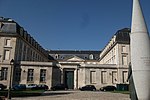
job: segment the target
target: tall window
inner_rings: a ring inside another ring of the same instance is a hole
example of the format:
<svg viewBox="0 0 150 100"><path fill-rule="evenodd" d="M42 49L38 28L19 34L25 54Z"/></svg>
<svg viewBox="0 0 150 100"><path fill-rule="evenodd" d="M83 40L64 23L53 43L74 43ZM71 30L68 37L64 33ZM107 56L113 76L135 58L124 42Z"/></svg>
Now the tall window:
<svg viewBox="0 0 150 100"><path fill-rule="evenodd" d="M19 49L18 60L21 60L22 54L22 52L23 44L21 40L19 41L20 45L19 43Z"/></svg>
<svg viewBox="0 0 150 100"><path fill-rule="evenodd" d="M106 82L107 84L107 72L106 71L102 71L101 74L101 83L105 84Z"/></svg>
<svg viewBox="0 0 150 100"><path fill-rule="evenodd" d="M127 79L128 73L127 71L123 71L122 73L123 83L126 83Z"/></svg>
<svg viewBox="0 0 150 100"><path fill-rule="evenodd" d="M26 53L27 47L24 43L23 53L23 57L22 60L26 60L26 59L27 53L26 55L27 51Z"/></svg>
<svg viewBox="0 0 150 100"><path fill-rule="evenodd" d="M1 80L7 80L8 68L6 67L2 67L1 74Z"/></svg>
<svg viewBox="0 0 150 100"><path fill-rule="evenodd" d="M40 82L45 82L46 80L46 69L41 69L40 72Z"/></svg>
<svg viewBox="0 0 150 100"><path fill-rule="evenodd" d="M117 83L117 73L118 72L114 71L112 73L112 83L115 83L113 84Z"/></svg>
<svg viewBox="0 0 150 100"><path fill-rule="evenodd" d="M93 83L91 84L96 83L96 72L95 71L91 71L90 74L90 83Z"/></svg>
<svg viewBox="0 0 150 100"><path fill-rule="evenodd" d="M35 52L33 50L33 56L32 57L33 59L31 60L35 61Z"/></svg>
<svg viewBox="0 0 150 100"><path fill-rule="evenodd" d="M30 48L28 46L27 51L27 61L29 61L30 57Z"/></svg>
<svg viewBox="0 0 150 100"><path fill-rule="evenodd" d="M28 72L27 81L33 81L34 75L34 69L28 69Z"/></svg>
<svg viewBox="0 0 150 100"><path fill-rule="evenodd" d="M9 60L10 58L10 50L4 50L4 54L3 59L5 60Z"/></svg>
<svg viewBox="0 0 150 100"><path fill-rule="evenodd" d="M10 39L6 39L5 42L5 46L10 46L11 40Z"/></svg>
<svg viewBox="0 0 150 100"><path fill-rule="evenodd" d="M127 56L122 56L122 65L127 65Z"/></svg>

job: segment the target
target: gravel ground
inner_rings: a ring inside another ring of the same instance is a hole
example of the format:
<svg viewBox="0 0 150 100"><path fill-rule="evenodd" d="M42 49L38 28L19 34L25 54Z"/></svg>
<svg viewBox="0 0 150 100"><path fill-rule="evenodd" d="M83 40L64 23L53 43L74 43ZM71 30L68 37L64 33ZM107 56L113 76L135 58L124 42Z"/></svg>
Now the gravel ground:
<svg viewBox="0 0 150 100"><path fill-rule="evenodd" d="M44 93L43 96L31 97L16 98L12 98L12 100L130 100L129 95L125 94L115 93L106 92L96 91L92 92L94 91L48 91Z"/></svg>

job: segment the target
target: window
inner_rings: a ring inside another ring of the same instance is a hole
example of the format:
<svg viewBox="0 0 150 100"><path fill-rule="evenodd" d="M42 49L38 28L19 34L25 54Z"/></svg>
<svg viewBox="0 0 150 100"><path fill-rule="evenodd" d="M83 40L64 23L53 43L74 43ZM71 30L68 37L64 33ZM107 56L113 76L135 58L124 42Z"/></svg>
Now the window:
<svg viewBox="0 0 150 100"><path fill-rule="evenodd" d="M117 73L118 72L114 71L112 73L112 83L115 83L113 84L117 83Z"/></svg>
<svg viewBox="0 0 150 100"><path fill-rule="evenodd" d="M122 56L122 65L127 65L127 57L126 56Z"/></svg>
<svg viewBox="0 0 150 100"><path fill-rule="evenodd" d="M102 71L101 74L101 83L106 84L107 82L107 72L106 71Z"/></svg>
<svg viewBox="0 0 150 100"><path fill-rule="evenodd" d="M45 82L46 80L46 69L41 69L40 72L40 82Z"/></svg>
<svg viewBox="0 0 150 100"><path fill-rule="evenodd" d="M20 31L20 35L23 36L23 28L21 26Z"/></svg>
<svg viewBox="0 0 150 100"><path fill-rule="evenodd" d="M19 57L16 59L20 61L22 56L22 50L23 44L21 40L19 40L19 44L20 42L19 47L19 52L17 56Z"/></svg>
<svg viewBox="0 0 150 100"><path fill-rule="evenodd" d="M115 54L115 47L114 49L114 56Z"/></svg>
<svg viewBox="0 0 150 100"><path fill-rule="evenodd" d="M24 46L23 53L23 59L21 60L26 60L26 54L27 56L26 52L27 48L25 44Z"/></svg>
<svg viewBox="0 0 150 100"><path fill-rule="evenodd" d="M122 73L123 83L126 83L127 79L128 73L127 71L123 71Z"/></svg>
<svg viewBox="0 0 150 100"><path fill-rule="evenodd" d="M8 68L6 67L2 67L1 74L1 80L7 80Z"/></svg>
<svg viewBox="0 0 150 100"><path fill-rule="evenodd" d="M33 56L32 57L34 62L35 60L35 52L33 50Z"/></svg>
<svg viewBox="0 0 150 100"><path fill-rule="evenodd" d="M5 42L5 46L10 46L11 40L10 39L6 39Z"/></svg>
<svg viewBox="0 0 150 100"><path fill-rule="evenodd" d="M40 58L38 54L38 60L39 62L40 60L39 57Z"/></svg>
<svg viewBox="0 0 150 100"><path fill-rule="evenodd" d="M114 58L112 56L112 64L114 64Z"/></svg>
<svg viewBox="0 0 150 100"><path fill-rule="evenodd" d="M89 59L94 59L93 54L90 54L89 57Z"/></svg>
<svg viewBox="0 0 150 100"><path fill-rule="evenodd" d="M27 81L33 81L33 79L34 69L28 69L28 72Z"/></svg>
<svg viewBox="0 0 150 100"><path fill-rule="evenodd" d="M4 50L4 56L3 60L9 60L10 56L10 51L8 50Z"/></svg>
<svg viewBox="0 0 150 100"><path fill-rule="evenodd" d="M45 82L46 80L46 69L41 69L40 72L40 82Z"/></svg>
<svg viewBox="0 0 150 100"><path fill-rule="evenodd" d="M124 46L122 46L122 52L126 52L126 47Z"/></svg>
<svg viewBox="0 0 150 100"><path fill-rule="evenodd" d="M57 53L55 56L56 59L59 59L59 55Z"/></svg>
<svg viewBox="0 0 150 100"><path fill-rule="evenodd" d="M90 83L96 83L96 72L95 71L91 71L90 74Z"/></svg>
<svg viewBox="0 0 150 100"><path fill-rule="evenodd" d="M113 57L114 63L115 65L116 61L115 55Z"/></svg>
<svg viewBox="0 0 150 100"><path fill-rule="evenodd" d="M35 59L38 60L38 56L36 52L36 54Z"/></svg>

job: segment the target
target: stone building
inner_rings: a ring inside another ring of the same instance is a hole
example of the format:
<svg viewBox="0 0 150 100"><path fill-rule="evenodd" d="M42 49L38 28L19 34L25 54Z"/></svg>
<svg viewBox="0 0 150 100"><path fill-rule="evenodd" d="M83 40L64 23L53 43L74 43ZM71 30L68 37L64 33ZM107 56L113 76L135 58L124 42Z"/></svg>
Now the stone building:
<svg viewBox="0 0 150 100"><path fill-rule="evenodd" d="M19 83L24 84L37 83L35 84L43 83L43 82L49 85L50 87L52 83L48 82L48 83L45 81L51 81L51 71L53 64L51 63L44 63L49 61L48 56L48 54L46 50L42 48L42 46L32 37L22 27L10 18L6 18L0 17L0 79L0 83L2 83L8 86L9 86L9 82L9 81L11 78L13 82L10 85L19 84ZM15 60L14 61L14 65L12 66L10 64L11 59ZM10 71L12 74L12 76L10 76ZM45 78L47 74L47 80ZM11 70L11 66L12 68L13 66L12 71ZM40 76L40 74L42 75L44 76Z"/></svg>
<svg viewBox="0 0 150 100"><path fill-rule="evenodd" d="M100 51L80 51L74 50L76 51L72 50L49 50L49 55L55 59L59 64L58 66L61 72L60 77L61 82L60 80L60 82L67 85L69 89L78 89L78 88L87 84L92 84L89 81L90 75L89 77L85 75L89 73L90 72L86 71L85 64L89 65L92 64L94 65L90 67L94 67L99 64L99 59ZM95 75L94 77L96 78ZM92 71L92 68L91 69Z"/></svg>
<svg viewBox="0 0 150 100"><path fill-rule="evenodd" d="M51 50L49 51L49 55L54 59L58 61L60 69L61 69L61 83L65 84L69 86L69 88L74 89L78 88L82 86L92 84L90 85L95 85L97 89L103 86L109 85L124 84L128 84L127 80L128 72L128 65L130 61L130 40L129 35L130 29L126 28L125 28L116 32L116 34L112 37L108 43L102 51L71 51L55 50Z"/></svg>
<svg viewBox="0 0 150 100"><path fill-rule="evenodd" d="M105 46L100 55L100 64L105 64L103 65L107 64L109 64L107 65L112 64L116 66L116 70L109 72L106 71L106 72L108 76L108 72L111 76L112 78L111 80L113 84L114 82L118 84L122 83L123 84L128 84L127 80L128 72L128 68L130 60L130 35L129 37L130 29L128 28L123 28L125 29L118 30L115 35L111 38L107 45Z"/></svg>
<svg viewBox="0 0 150 100"><path fill-rule="evenodd" d="M103 86L108 85L125 84L129 84L126 82L128 70L128 64L130 61L130 40L129 35L130 29L126 28L118 31L116 33L110 40L102 51L93 51L87 50L89 51L69 50L46 50L42 48L34 38L17 23L11 19L7 18L0 17L0 82L8 86L16 84L45 84L50 87L55 85L61 83L68 85L69 89L77 89L82 86L90 84L95 85L98 89ZM11 59L14 59L13 67L10 63ZM12 79L12 84L9 83L10 79ZM10 77L10 72L12 72L12 76ZM11 70L12 67L12 71Z"/></svg>

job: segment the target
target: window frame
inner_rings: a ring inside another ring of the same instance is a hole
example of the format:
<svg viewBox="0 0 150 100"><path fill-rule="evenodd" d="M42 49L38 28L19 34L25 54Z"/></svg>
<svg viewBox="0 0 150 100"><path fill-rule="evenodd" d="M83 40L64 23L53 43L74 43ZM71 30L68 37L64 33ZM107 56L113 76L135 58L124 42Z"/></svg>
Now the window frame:
<svg viewBox="0 0 150 100"><path fill-rule="evenodd" d="M4 56L3 54L3 60L10 60L10 50L6 49L4 49L4 54L3 52ZM8 54L7 55L7 53L8 53ZM7 58L7 56L8 56L8 57Z"/></svg>
<svg viewBox="0 0 150 100"><path fill-rule="evenodd" d="M9 47L11 46L11 39L10 38L6 38L4 44L4 46ZM8 41L9 41L9 42L8 43Z"/></svg>
<svg viewBox="0 0 150 100"><path fill-rule="evenodd" d="M101 83L103 84L107 84L107 71L101 71ZM104 73L104 74L103 75L103 73Z"/></svg>
<svg viewBox="0 0 150 100"><path fill-rule="evenodd" d="M7 80L8 78L8 67L2 67L1 70L1 80Z"/></svg>
<svg viewBox="0 0 150 100"><path fill-rule="evenodd" d="M27 80L29 82L33 82L34 80L34 69L28 69Z"/></svg>
<svg viewBox="0 0 150 100"><path fill-rule="evenodd" d="M40 69L40 82L46 82L46 69Z"/></svg>
<svg viewBox="0 0 150 100"><path fill-rule="evenodd" d="M96 71L90 71L90 83L92 84L96 84Z"/></svg>

